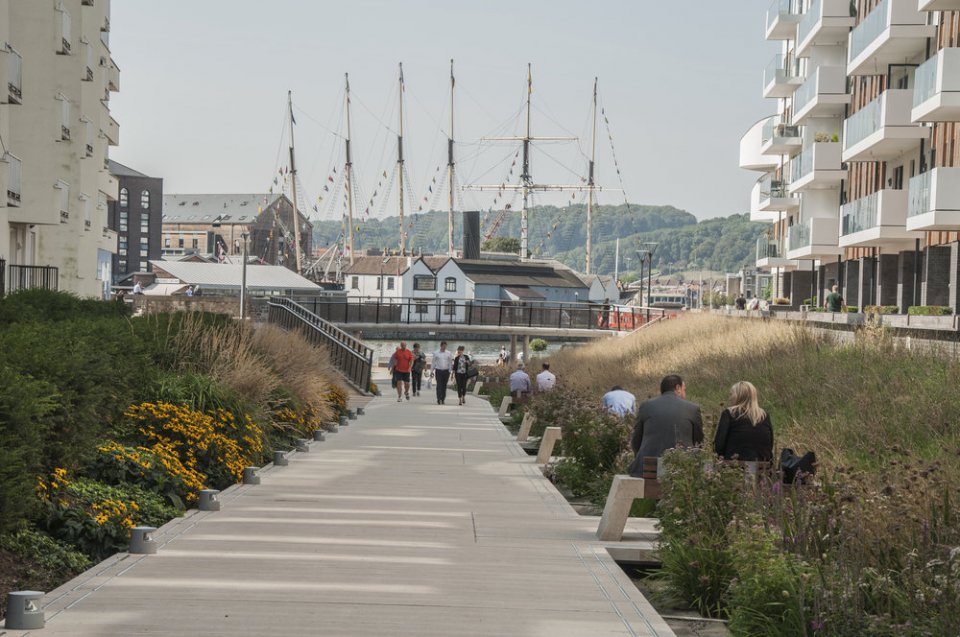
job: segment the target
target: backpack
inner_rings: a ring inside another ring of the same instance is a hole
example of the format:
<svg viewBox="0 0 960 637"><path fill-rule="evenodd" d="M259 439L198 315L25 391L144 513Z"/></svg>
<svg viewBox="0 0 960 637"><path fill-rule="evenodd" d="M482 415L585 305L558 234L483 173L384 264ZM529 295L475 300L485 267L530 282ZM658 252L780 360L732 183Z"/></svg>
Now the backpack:
<svg viewBox="0 0 960 637"><path fill-rule="evenodd" d="M782 475L782 480L784 484L806 484L808 477L814 476L816 469L816 456L814 452L810 451L806 453L802 456L798 456L792 448L785 448L781 450L780 459L780 464Z"/></svg>

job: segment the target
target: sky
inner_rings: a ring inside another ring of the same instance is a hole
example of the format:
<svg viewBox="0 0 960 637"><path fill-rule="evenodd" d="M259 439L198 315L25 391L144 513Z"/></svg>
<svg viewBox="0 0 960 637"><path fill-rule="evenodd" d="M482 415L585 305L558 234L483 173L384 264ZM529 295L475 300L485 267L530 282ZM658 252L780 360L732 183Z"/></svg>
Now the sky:
<svg viewBox="0 0 960 637"><path fill-rule="evenodd" d="M120 124L120 143L110 157L146 174L164 178L165 193L265 193L288 165L287 91L293 91L297 172L316 219L340 218L343 191L336 192L344 162L344 73L350 73L353 163L357 174L356 217L396 215L398 194L395 173L398 124L398 63L403 63L406 90L404 100L405 207L446 208L445 174L451 58L455 65L455 131L458 184L517 182L519 168L509 169L519 144L481 138L523 134L527 63L533 64L532 135L575 136L579 140L535 143L530 170L536 183L577 184L586 176L590 147L591 92L595 76L603 114L597 126L597 183L606 189L595 196L601 204L635 203L676 206L702 219L747 212L754 175L737 167L740 137L754 122L774 112L774 102L761 98L761 72L778 47L762 36L768 0L687 3L616 0L589 3L573 0L351 0L344 2L293 0L164 0L160 2L116 0L112 3L111 53L121 72L120 92L111 97L111 112ZM487 209L497 194L458 191L457 208ZM537 194L535 203L559 205L585 200L581 193Z"/></svg>

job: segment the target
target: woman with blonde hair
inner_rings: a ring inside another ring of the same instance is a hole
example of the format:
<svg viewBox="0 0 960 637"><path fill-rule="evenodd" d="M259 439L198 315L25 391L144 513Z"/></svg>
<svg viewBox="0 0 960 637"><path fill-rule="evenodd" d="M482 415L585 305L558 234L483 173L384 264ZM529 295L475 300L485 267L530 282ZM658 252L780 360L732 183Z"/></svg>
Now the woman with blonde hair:
<svg viewBox="0 0 960 637"><path fill-rule="evenodd" d="M746 381L739 381L732 386L728 406L721 415L714 443L716 453L726 459L736 459L746 461L773 461L773 432L769 415L758 405L758 394L754 385Z"/></svg>

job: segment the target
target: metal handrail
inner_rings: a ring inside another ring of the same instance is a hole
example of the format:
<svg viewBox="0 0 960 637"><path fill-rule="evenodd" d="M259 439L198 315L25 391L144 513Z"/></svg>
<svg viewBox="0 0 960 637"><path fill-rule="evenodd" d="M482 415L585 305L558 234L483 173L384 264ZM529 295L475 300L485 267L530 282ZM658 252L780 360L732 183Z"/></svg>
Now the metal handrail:
<svg viewBox="0 0 960 637"><path fill-rule="evenodd" d="M318 316L301 305L288 298L276 298L269 301L268 321L286 329L301 329L311 342L329 347L331 362L356 389L364 393L369 392L374 350L361 341Z"/></svg>

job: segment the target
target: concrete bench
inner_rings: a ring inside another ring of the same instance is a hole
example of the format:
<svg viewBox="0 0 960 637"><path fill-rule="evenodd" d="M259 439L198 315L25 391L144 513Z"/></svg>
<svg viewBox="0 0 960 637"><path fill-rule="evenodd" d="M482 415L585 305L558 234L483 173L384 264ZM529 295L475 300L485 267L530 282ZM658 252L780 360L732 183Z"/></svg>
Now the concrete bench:
<svg viewBox="0 0 960 637"><path fill-rule="evenodd" d="M638 478L626 475L618 475L614 477L605 504L597 532L598 539L605 541L620 541L634 501L639 498L660 499L660 485L657 478L658 458L652 457L644 457L642 463L642 477Z"/></svg>
<svg viewBox="0 0 960 637"><path fill-rule="evenodd" d="M502 421L509 421L509 410L512 405L513 401L512 396L504 396L500 405L498 413L498 418Z"/></svg>
<svg viewBox="0 0 960 637"><path fill-rule="evenodd" d="M538 464L547 464L553 454L553 450L557 441L562 439L561 427L547 427L544 432L541 442L536 460Z"/></svg>
<svg viewBox="0 0 960 637"><path fill-rule="evenodd" d="M474 384L473 388L472 393L475 397L480 395L480 391L483 386L484 383L482 381L478 381Z"/></svg>
<svg viewBox="0 0 960 637"><path fill-rule="evenodd" d="M528 440L530 431L535 421L535 417L529 412L524 414L521 426L516 438L517 442L525 442Z"/></svg>

